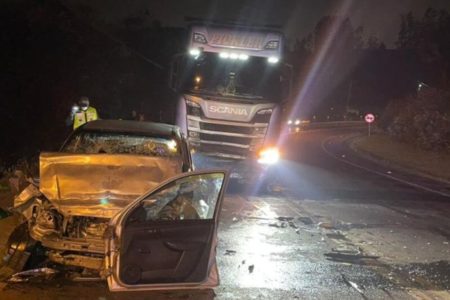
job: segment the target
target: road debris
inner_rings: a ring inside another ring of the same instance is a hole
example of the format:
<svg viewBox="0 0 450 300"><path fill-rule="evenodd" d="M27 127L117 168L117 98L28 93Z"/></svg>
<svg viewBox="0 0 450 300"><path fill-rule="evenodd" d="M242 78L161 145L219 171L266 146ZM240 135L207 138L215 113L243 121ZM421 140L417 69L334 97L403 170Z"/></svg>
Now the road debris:
<svg viewBox="0 0 450 300"><path fill-rule="evenodd" d="M14 274L23 270L23 269L30 256L30 252L26 251L32 247L34 243L29 236L28 232L27 225L23 223L23 218L18 214L5 214L7 215L0 220L0 256L1 260L0 265L0 281L3 281L9 278Z"/></svg>
<svg viewBox="0 0 450 300"><path fill-rule="evenodd" d="M291 228L297 229L298 227L294 222L290 221L288 223Z"/></svg>
<svg viewBox="0 0 450 300"><path fill-rule="evenodd" d="M312 218L306 217L298 217L297 219L305 225L312 225L313 223L314 222L310 219Z"/></svg>
<svg viewBox="0 0 450 300"><path fill-rule="evenodd" d="M226 250L225 253L225 255L227 255L231 256L236 254L237 252L234 250Z"/></svg>
<svg viewBox="0 0 450 300"><path fill-rule="evenodd" d="M282 228L286 228L287 226L286 222L277 222L273 223L270 223L269 226L271 227Z"/></svg>
<svg viewBox="0 0 450 300"><path fill-rule="evenodd" d="M252 264L253 265L249 265L248 268L249 273L253 273L254 269L254 265Z"/></svg>
<svg viewBox="0 0 450 300"><path fill-rule="evenodd" d="M12 276L8 280L9 283L16 283L27 282L32 279L35 278L42 278L46 280L48 280L55 276L59 271L51 268L43 267L45 268L40 268L28 270L21 272L17 273Z"/></svg>
<svg viewBox="0 0 450 300"><path fill-rule="evenodd" d="M361 264L367 264L371 260L376 260L380 258L379 256L371 255L367 255L363 254L360 250L334 249L333 247L332 251L334 252L325 253L324 255L327 259L327 260L344 263Z"/></svg>
<svg viewBox="0 0 450 300"><path fill-rule="evenodd" d="M328 233L326 234L328 238L334 239L337 240L347 240L346 236L341 233L342 232L337 231L336 232L330 233Z"/></svg>
<svg viewBox="0 0 450 300"><path fill-rule="evenodd" d="M318 223L318 225L320 228L329 229L334 229L334 225L330 222L322 222Z"/></svg>
<svg viewBox="0 0 450 300"><path fill-rule="evenodd" d="M293 217L285 217L281 216L276 218L280 221L291 221L295 218Z"/></svg>
<svg viewBox="0 0 450 300"><path fill-rule="evenodd" d="M342 274L341 275L343 280L348 286L353 288L361 294L364 295L364 287L359 285L354 282L349 280Z"/></svg>

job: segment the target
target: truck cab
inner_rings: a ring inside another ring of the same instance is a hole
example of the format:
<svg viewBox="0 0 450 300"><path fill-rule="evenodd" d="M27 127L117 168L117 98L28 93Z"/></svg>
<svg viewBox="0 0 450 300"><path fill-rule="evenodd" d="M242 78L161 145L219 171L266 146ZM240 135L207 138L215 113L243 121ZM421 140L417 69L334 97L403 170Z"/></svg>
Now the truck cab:
<svg viewBox="0 0 450 300"><path fill-rule="evenodd" d="M276 145L280 130L281 113L290 91L291 81L291 69L282 62L283 37L281 33L272 29L238 26L221 26L213 24L194 24L190 29L188 47L186 52L175 57L171 69L170 86L179 93L176 123L187 136L193 153L194 164L200 167L205 166L230 165L232 170L237 169L236 173L232 173L232 177L243 177L244 168L252 172L252 168L241 167L258 162L275 161L262 159L265 154L277 155Z"/></svg>

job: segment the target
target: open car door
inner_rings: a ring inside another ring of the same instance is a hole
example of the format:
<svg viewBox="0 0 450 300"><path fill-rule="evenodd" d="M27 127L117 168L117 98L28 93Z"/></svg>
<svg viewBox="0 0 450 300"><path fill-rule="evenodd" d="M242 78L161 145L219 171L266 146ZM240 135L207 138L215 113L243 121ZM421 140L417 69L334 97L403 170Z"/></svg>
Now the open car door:
<svg viewBox="0 0 450 300"><path fill-rule="evenodd" d="M137 199L118 214L111 220L109 233L107 237L105 255L108 285L111 291L210 288L218 285L218 276L215 258L218 219L227 182L227 175L225 171L198 171L184 174L166 181L152 191Z"/></svg>

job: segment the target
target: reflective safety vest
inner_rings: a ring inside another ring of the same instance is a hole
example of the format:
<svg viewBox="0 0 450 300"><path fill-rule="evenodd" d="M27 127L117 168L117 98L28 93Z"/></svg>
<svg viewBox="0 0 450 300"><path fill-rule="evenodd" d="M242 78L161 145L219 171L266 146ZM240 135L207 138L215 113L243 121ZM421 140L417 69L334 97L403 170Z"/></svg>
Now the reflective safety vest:
<svg viewBox="0 0 450 300"><path fill-rule="evenodd" d="M92 107L87 107L89 108L85 111L81 111L74 114L73 129L75 129L84 124L88 122L93 121L98 119L98 115L96 109Z"/></svg>

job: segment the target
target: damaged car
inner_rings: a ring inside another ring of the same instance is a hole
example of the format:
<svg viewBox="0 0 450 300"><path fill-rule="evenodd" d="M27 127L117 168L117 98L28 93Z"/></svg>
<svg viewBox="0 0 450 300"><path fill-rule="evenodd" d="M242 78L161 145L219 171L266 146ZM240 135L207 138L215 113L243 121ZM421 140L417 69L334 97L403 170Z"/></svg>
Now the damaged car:
<svg viewBox="0 0 450 300"><path fill-rule="evenodd" d="M31 184L15 198L13 213L23 219L22 236L27 236L21 252L11 250L11 241L4 257L4 269L17 253L23 261L28 246L38 244L45 254L45 267L64 267L81 279L85 276L90 278L107 279L110 289L114 291L127 290L211 287L218 284L217 268L215 262L215 247L219 214L227 179L225 171L210 171L194 172L188 146L178 127L166 124L128 121L98 120L87 124L74 131L64 144L60 151L55 153L40 153L39 184Z"/></svg>

